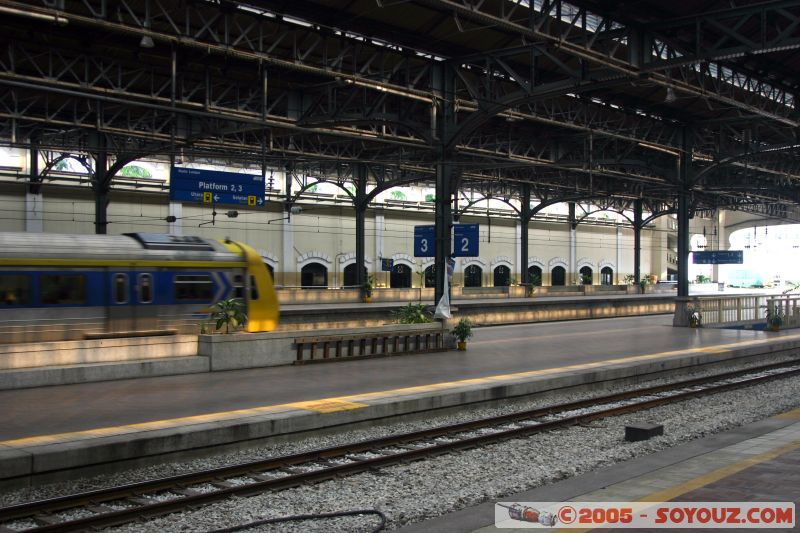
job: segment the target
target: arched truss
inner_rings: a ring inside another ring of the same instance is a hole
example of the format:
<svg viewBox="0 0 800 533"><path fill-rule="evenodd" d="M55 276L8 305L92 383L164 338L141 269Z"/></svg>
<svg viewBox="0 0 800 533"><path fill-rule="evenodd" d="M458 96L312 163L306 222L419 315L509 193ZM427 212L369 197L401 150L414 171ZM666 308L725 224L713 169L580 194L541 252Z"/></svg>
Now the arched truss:
<svg viewBox="0 0 800 533"><path fill-rule="evenodd" d="M297 262L298 268L302 268L308 264L318 262L329 268L333 264L329 255L323 252L315 251L311 251L306 253L302 254L297 258Z"/></svg>

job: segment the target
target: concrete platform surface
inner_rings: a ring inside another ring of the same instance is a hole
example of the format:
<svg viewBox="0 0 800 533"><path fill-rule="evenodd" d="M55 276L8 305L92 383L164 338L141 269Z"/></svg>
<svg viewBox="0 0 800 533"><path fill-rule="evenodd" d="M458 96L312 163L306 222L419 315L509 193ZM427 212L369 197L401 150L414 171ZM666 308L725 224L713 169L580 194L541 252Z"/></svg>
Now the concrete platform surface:
<svg viewBox="0 0 800 533"><path fill-rule="evenodd" d="M350 424L391 415L415 413L429 409L504 398L589 383L621 378L636 379L655 372L800 347L800 334L784 331L779 333L735 330L672 328L671 315L496 327L478 329L466 352L450 352L302 366L277 367L73 385L0 392L0 480L108 462L120 462L344 424Z"/></svg>
<svg viewBox="0 0 800 533"><path fill-rule="evenodd" d="M503 502L632 501L733 502L794 502L800 505L800 408L781 415L625 462L603 469L503 498ZM531 529L495 528L495 501L483 504L397 530L401 533L523 532ZM594 530L605 532L629 532L646 530L605 528ZM593 530L576 528L546 529L574 533ZM795 531L789 528L774 528L766 531ZM737 529L734 531L757 531L753 529ZM654 529L649 531L668 531L668 529Z"/></svg>

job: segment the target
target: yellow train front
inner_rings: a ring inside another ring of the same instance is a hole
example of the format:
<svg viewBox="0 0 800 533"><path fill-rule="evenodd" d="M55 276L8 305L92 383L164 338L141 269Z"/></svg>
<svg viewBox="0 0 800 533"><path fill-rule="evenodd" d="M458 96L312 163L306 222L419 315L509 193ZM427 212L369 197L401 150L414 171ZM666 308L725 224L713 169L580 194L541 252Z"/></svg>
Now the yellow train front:
<svg viewBox="0 0 800 533"><path fill-rule="evenodd" d="M200 323L207 321L210 305L227 298L241 298L246 304L248 320L244 330L253 332L273 330L278 324L279 308L271 277L260 255L246 244L228 240L221 242L197 237L142 233L122 235L75 235L40 233L0 233L0 343L36 342L139 335L200 332Z"/></svg>

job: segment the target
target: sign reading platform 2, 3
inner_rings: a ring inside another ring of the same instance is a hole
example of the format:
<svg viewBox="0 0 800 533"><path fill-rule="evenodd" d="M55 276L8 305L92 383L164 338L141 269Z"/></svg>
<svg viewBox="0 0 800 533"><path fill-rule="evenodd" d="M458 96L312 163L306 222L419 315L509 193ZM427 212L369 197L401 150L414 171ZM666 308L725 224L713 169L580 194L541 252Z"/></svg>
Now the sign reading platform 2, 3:
<svg viewBox="0 0 800 533"><path fill-rule="evenodd" d="M227 204L257 206L263 205L265 188L263 176L211 170L172 167L170 182L170 200L188 202L198 202L208 204Z"/></svg>
<svg viewBox="0 0 800 533"><path fill-rule="evenodd" d="M740 251L727 250L729 251L697 251L693 252L693 264L743 264L743 251L739 250Z"/></svg>

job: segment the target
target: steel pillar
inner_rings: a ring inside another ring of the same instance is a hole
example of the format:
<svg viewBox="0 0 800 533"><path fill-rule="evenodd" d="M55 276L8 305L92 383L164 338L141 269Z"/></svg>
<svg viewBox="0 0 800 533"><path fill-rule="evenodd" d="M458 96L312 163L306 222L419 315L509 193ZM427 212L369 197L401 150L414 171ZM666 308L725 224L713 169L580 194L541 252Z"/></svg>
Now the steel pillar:
<svg viewBox="0 0 800 533"><path fill-rule="evenodd" d="M525 182L522 186L521 197L521 210L520 217L521 221L520 230L520 255L521 259L519 267L521 271L520 274L521 283L525 286L530 282L530 276L528 270L529 244L529 225L531 217L530 198L530 184Z"/></svg>
<svg viewBox="0 0 800 533"><path fill-rule="evenodd" d="M92 186L95 196L95 230L96 234L106 234L108 222L107 215L107 209L109 201L108 194L110 186L110 178L108 174L108 162L105 135L99 134L96 137L96 146L94 175L92 181Z"/></svg>
<svg viewBox="0 0 800 533"><path fill-rule="evenodd" d="M678 228L677 232L678 248L678 297L687 297L689 293L688 272L689 237L689 221L691 217L689 201L689 192L691 181L691 168L692 144L689 130L684 128L682 135L682 148L679 159L678 167L678 213L677 220Z"/></svg>
<svg viewBox="0 0 800 533"><path fill-rule="evenodd" d="M439 145L439 151L436 164L436 178L435 237L436 241L435 262L435 269L436 281L434 303L438 303L444 293L445 276L447 275L447 260L451 254L452 205L453 197L453 186L455 178L455 167L453 163L453 153L446 148L455 132L455 74L452 65L436 65L433 74L433 85L440 98L439 105L433 109L434 113L438 112L438 117L434 116Z"/></svg>

